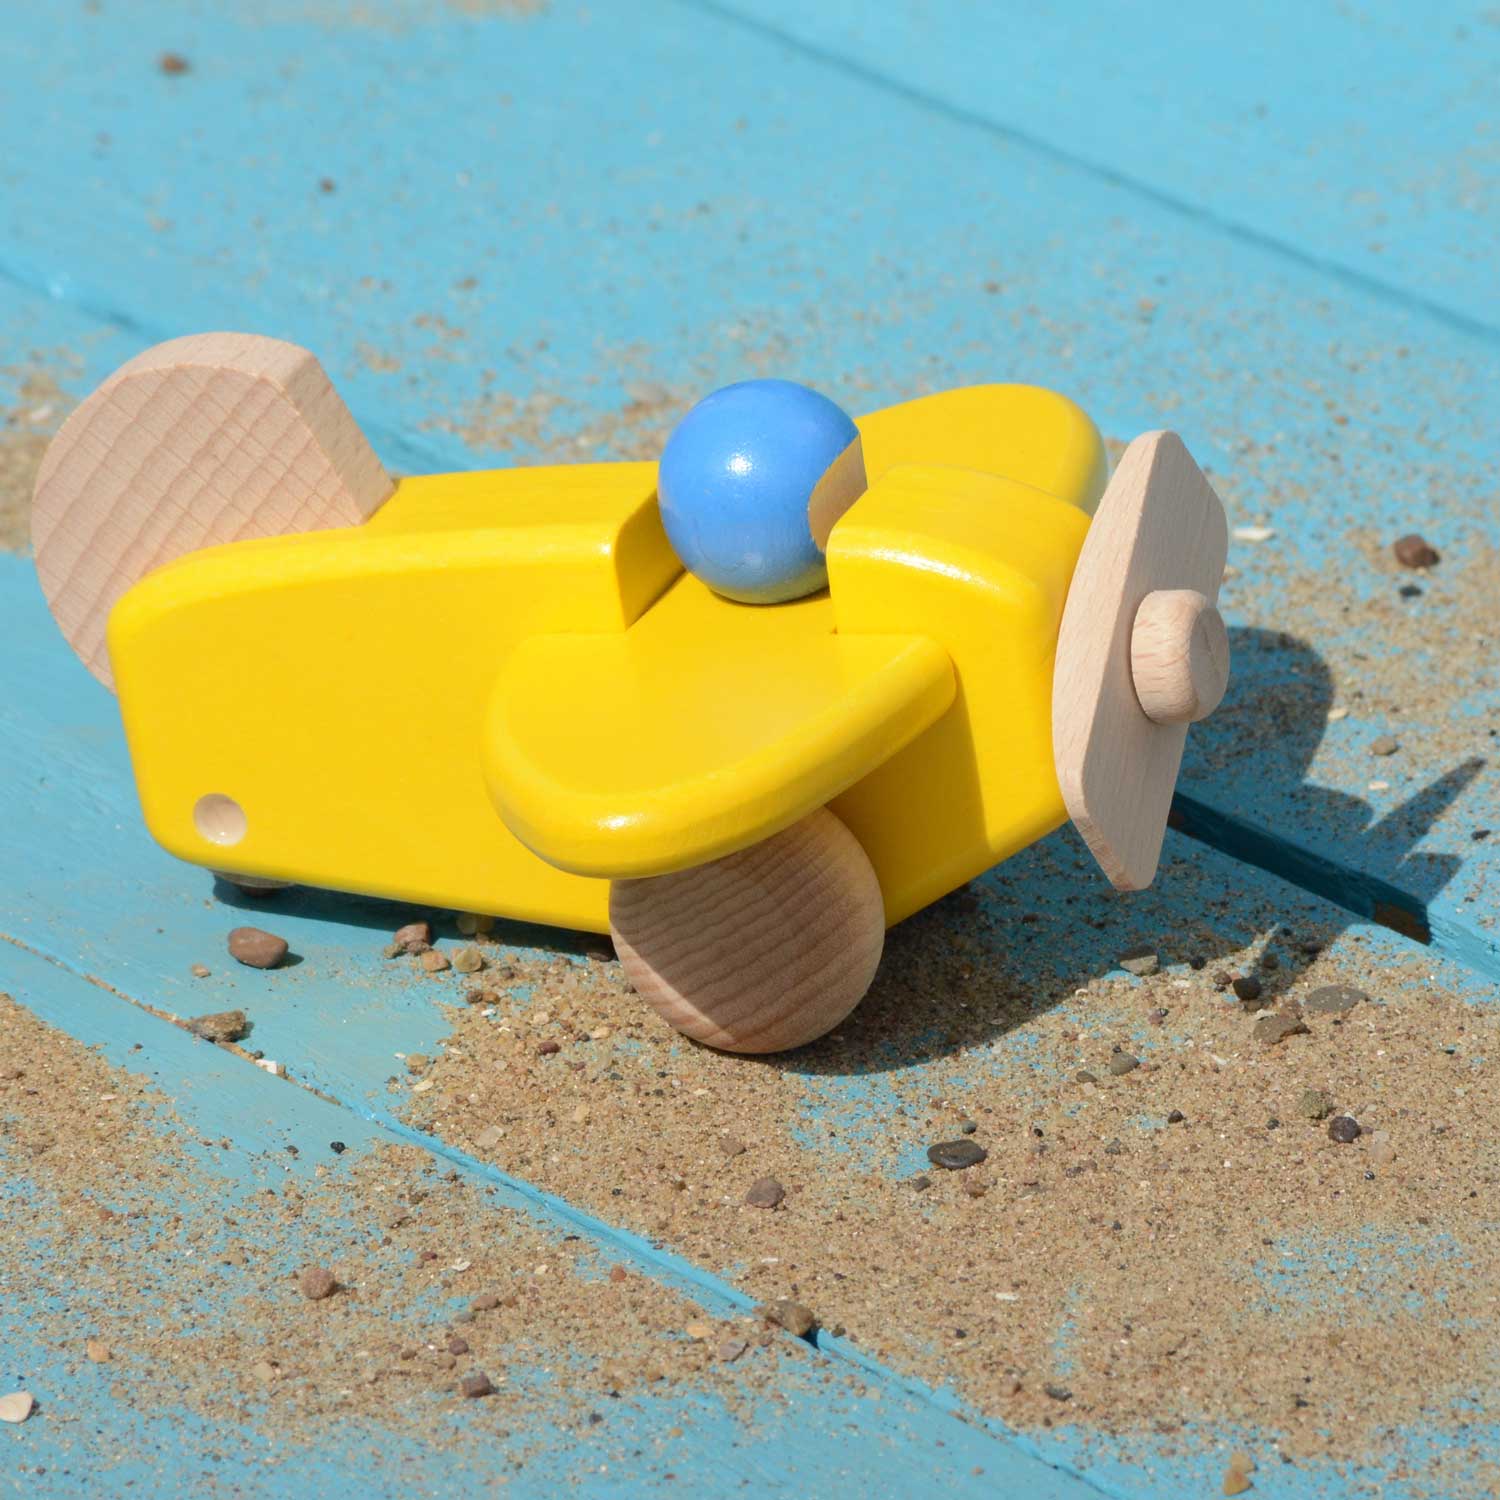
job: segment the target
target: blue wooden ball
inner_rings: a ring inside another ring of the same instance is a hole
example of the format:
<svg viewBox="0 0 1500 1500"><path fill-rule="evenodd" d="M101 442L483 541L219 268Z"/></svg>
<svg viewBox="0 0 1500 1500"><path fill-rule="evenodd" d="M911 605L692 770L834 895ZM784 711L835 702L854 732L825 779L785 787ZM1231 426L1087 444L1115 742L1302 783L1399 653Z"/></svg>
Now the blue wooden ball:
<svg viewBox="0 0 1500 1500"><path fill-rule="evenodd" d="M718 390L695 405L672 432L660 461L658 483L660 510L668 537L686 568L720 594L746 603L775 603L814 593L828 583L823 546L830 525L866 486L854 421L831 400L796 382L767 379L737 383Z"/></svg>

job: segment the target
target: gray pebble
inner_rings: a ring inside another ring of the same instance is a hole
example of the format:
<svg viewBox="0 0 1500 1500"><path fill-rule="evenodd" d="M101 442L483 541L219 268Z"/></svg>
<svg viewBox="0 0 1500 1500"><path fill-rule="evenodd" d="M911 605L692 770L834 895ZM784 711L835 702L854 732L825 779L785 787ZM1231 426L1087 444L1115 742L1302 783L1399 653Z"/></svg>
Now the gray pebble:
<svg viewBox="0 0 1500 1500"><path fill-rule="evenodd" d="M1357 1140L1362 1133L1362 1129L1356 1120L1349 1116L1340 1115L1331 1120L1328 1127L1329 1138L1337 1143L1348 1144Z"/></svg>
<svg viewBox="0 0 1500 1500"><path fill-rule="evenodd" d="M1387 735L1381 735L1370 743L1370 753L1378 757L1387 757L1394 754L1399 748L1399 743L1394 737Z"/></svg>
<svg viewBox="0 0 1500 1500"><path fill-rule="evenodd" d="M775 1324L798 1337L805 1336L817 1326L816 1316L805 1305L790 1299L777 1299L758 1308L759 1315L767 1322Z"/></svg>
<svg viewBox="0 0 1500 1500"><path fill-rule="evenodd" d="M1306 1012L1316 1014L1341 1014L1353 1009L1360 1002L1368 1000L1369 996L1359 989L1345 985L1327 985L1314 990L1303 1003L1303 1008Z"/></svg>
<svg viewBox="0 0 1500 1500"><path fill-rule="evenodd" d="M1119 967L1138 977L1147 977L1158 972L1160 965L1158 953L1148 945L1136 945L1121 955L1117 961Z"/></svg>
<svg viewBox="0 0 1500 1500"><path fill-rule="evenodd" d="M955 1141L936 1143L927 1149L928 1160L934 1165L947 1170L960 1170L974 1166L987 1159L987 1150L974 1141L968 1138Z"/></svg>
<svg viewBox="0 0 1500 1500"><path fill-rule="evenodd" d="M1133 1071L1140 1066L1140 1060L1131 1054L1121 1051L1113 1053L1107 1066L1107 1071L1113 1076L1123 1076Z"/></svg>
<svg viewBox="0 0 1500 1500"><path fill-rule="evenodd" d="M744 1201L749 1206L766 1209L774 1209L780 1205L785 1197L785 1190L778 1180L771 1177L764 1177L754 1182L746 1194Z"/></svg>

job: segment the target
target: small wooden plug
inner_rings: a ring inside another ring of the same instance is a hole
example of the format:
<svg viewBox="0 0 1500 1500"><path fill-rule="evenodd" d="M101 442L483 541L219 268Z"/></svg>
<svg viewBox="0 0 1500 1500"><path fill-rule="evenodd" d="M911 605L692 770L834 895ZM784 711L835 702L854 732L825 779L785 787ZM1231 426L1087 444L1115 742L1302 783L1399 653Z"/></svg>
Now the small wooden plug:
<svg viewBox="0 0 1500 1500"><path fill-rule="evenodd" d="M1217 708L1227 688L1230 656L1227 632L1219 611L1204 595L1190 588L1149 592L1136 613L1131 636L1131 671L1136 694L1145 715L1158 724L1194 723L1205 718Z"/></svg>
<svg viewBox="0 0 1500 1500"><path fill-rule="evenodd" d="M617 953L633 986L671 1025L699 1042L736 1053L770 1053L801 1046L831 1030L853 1010L872 982L884 947L884 906L877 877L859 842L833 814L822 808L777 835L716 861L669 875L613 882L610 901L611 928Z"/></svg>

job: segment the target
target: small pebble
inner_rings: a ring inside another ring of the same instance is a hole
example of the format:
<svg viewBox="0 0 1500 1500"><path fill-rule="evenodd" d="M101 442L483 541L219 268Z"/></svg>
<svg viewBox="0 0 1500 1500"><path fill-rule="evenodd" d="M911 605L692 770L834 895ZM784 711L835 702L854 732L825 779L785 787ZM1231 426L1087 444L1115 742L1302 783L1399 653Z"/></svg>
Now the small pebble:
<svg viewBox="0 0 1500 1500"><path fill-rule="evenodd" d="M1278 1045L1290 1037L1309 1034L1309 1029L1296 1009L1288 1009L1261 1017L1256 1021L1252 1031L1252 1038L1268 1046Z"/></svg>
<svg viewBox="0 0 1500 1500"><path fill-rule="evenodd" d="M1378 757L1387 757L1393 755L1399 748L1399 743L1394 737L1387 735L1382 735L1373 740L1369 747L1371 754Z"/></svg>
<svg viewBox="0 0 1500 1500"><path fill-rule="evenodd" d="M544 1056L556 1055L561 1049L560 1043L550 1040L541 1043L537 1049L538 1054Z"/></svg>
<svg viewBox="0 0 1500 1500"><path fill-rule="evenodd" d="M476 987L467 990L464 995L464 999L467 1004L473 1006L493 1006L499 1003L500 997L497 992L481 987Z"/></svg>
<svg viewBox="0 0 1500 1500"><path fill-rule="evenodd" d="M774 1177L764 1177L754 1182L746 1193L744 1201L748 1206L766 1209L773 1209L779 1206L785 1198L785 1189Z"/></svg>
<svg viewBox="0 0 1500 1500"><path fill-rule="evenodd" d="M1263 986L1260 980L1252 975L1238 975L1231 982L1231 987L1237 998L1243 1003L1253 1003L1259 1000L1263 992Z"/></svg>
<svg viewBox="0 0 1500 1500"><path fill-rule="evenodd" d="M933 1165L948 1170L960 1170L975 1166L987 1159L988 1151L969 1137L961 1140L932 1144L926 1151L927 1158Z"/></svg>
<svg viewBox="0 0 1500 1500"><path fill-rule="evenodd" d="M1158 1026L1164 1025L1170 1013L1165 1009L1159 1007L1148 1012L1147 1019L1150 1024Z"/></svg>
<svg viewBox="0 0 1500 1500"><path fill-rule="evenodd" d="M1314 990L1303 1003L1304 1012L1315 1014L1341 1014L1353 1009L1359 1003L1370 999L1366 993L1354 987L1343 985L1327 985Z"/></svg>
<svg viewBox="0 0 1500 1500"><path fill-rule="evenodd" d="M719 1146L722 1153L729 1158L734 1158L744 1153L747 1149L746 1143L736 1137L720 1137Z"/></svg>
<svg viewBox="0 0 1500 1500"><path fill-rule="evenodd" d="M502 1128L492 1124L481 1130L475 1137L475 1145L481 1149L489 1149L497 1145L504 1136L505 1132Z"/></svg>
<svg viewBox="0 0 1500 1500"><path fill-rule="evenodd" d="M193 1018L187 1022L187 1029L196 1036L217 1043L229 1043L238 1041L246 1035L249 1028L245 1012L241 1010L230 1010Z"/></svg>
<svg viewBox="0 0 1500 1500"><path fill-rule="evenodd" d="M1304 1091L1298 1102L1298 1113L1305 1118L1316 1121L1323 1121L1333 1112L1333 1101L1330 1095L1322 1090L1309 1088Z"/></svg>
<svg viewBox="0 0 1500 1500"><path fill-rule="evenodd" d="M482 1398L491 1394L494 1388L487 1374L479 1370L474 1370L464 1375L459 1383L459 1392L464 1398L475 1399Z"/></svg>
<svg viewBox="0 0 1500 1500"><path fill-rule="evenodd" d="M722 1362L733 1362L742 1356L749 1347L747 1341L742 1338L727 1338L718 1345L716 1351L716 1358Z"/></svg>
<svg viewBox="0 0 1500 1500"><path fill-rule="evenodd" d="M419 1075L425 1072L431 1065L431 1059L428 1055L420 1053L409 1053L406 1058L406 1069L410 1075Z"/></svg>
<svg viewBox="0 0 1500 1500"><path fill-rule="evenodd" d="M1064 1402L1072 1399L1072 1390L1059 1384L1047 1383L1043 1388L1046 1395L1055 1401Z"/></svg>
<svg viewBox="0 0 1500 1500"><path fill-rule="evenodd" d="M16 1424L24 1422L31 1414L35 1404L34 1398L30 1392L20 1391L0 1396L0 1421Z"/></svg>
<svg viewBox="0 0 1500 1500"><path fill-rule="evenodd" d="M393 942L407 952L420 951L431 945L432 929L430 922L420 921L406 924L398 929L393 935Z"/></svg>
<svg viewBox="0 0 1500 1500"><path fill-rule="evenodd" d="M459 913L454 921L460 935L471 936L485 934L492 930L496 920L493 917L467 913Z"/></svg>
<svg viewBox="0 0 1500 1500"><path fill-rule="evenodd" d="M1160 965L1158 953L1147 945L1139 945L1126 951L1117 961L1119 967L1138 977L1147 977L1158 972Z"/></svg>
<svg viewBox="0 0 1500 1500"><path fill-rule="evenodd" d="M282 938L255 927L239 927L229 932L227 944L229 954L241 964L258 969L271 969L280 964L288 953L288 943Z"/></svg>
<svg viewBox="0 0 1500 1500"><path fill-rule="evenodd" d="M484 967L484 960L478 948L474 946L465 946L455 951L452 960L452 966L458 973L469 974L477 972Z"/></svg>
<svg viewBox="0 0 1500 1500"><path fill-rule="evenodd" d="M470 1306L471 1310L475 1312L492 1311L500 1306L500 1297L494 1293L483 1293L471 1299Z"/></svg>
<svg viewBox="0 0 1500 1500"><path fill-rule="evenodd" d="M342 1155L347 1148L345 1143L340 1140L334 1140L329 1143L329 1148L335 1155Z"/></svg>
<svg viewBox="0 0 1500 1500"><path fill-rule="evenodd" d="M1252 1482L1243 1471L1231 1467L1225 1471L1222 1482L1222 1493L1226 1496L1238 1496L1252 1489Z"/></svg>
<svg viewBox="0 0 1500 1500"><path fill-rule="evenodd" d="M924 1174L919 1174L911 1179L911 1185L914 1191L919 1192L924 1192L931 1188L932 1184L932 1179Z"/></svg>
<svg viewBox="0 0 1500 1500"><path fill-rule="evenodd" d="M431 948L419 954L419 962L423 970L429 974L435 974L447 971L451 966L449 958L439 950Z"/></svg>
<svg viewBox="0 0 1500 1500"><path fill-rule="evenodd" d="M98 1364L110 1361L112 1353L109 1345L100 1339L90 1337L85 1342L85 1355L89 1362Z"/></svg>
<svg viewBox="0 0 1500 1500"><path fill-rule="evenodd" d="M1173 1109L1167 1117L1167 1124L1173 1124L1180 1123L1184 1121L1186 1117L1182 1111Z"/></svg>
<svg viewBox="0 0 1500 1500"><path fill-rule="evenodd" d="M960 1121L958 1127L961 1134L970 1135L975 1134L978 1128L977 1122L971 1119L965 1119Z"/></svg>
<svg viewBox="0 0 1500 1500"><path fill-rule="evenodd" d="M1107 1071L1113 1076L1123 1076L1137 1069L1140 1065L1140 1060L1133 1055L1122 1051L1118 1051L1112 1054L1107 1065Z"/></svg>
<svg viewBox="0 0 1500 1500"><path fill-rule="evenodd" d="M777 1299L758 1308L758 1315L765 1321L779 1326L798 1337L805 1336L817 1326L817 1320L811 1310L799 1302L789 1299Z"/></svg>
<svg viewBox="0 0 1500 1500"><path fill-rule="evenodd" d="M1081 1084L1087 1084L1098 1083L1097 1075L1086 1069L1081 1069L1074 1074L1075 1081Z"/></svg>
<svg viewBox="0 0 1500 1500"><path fill-rule="evenodd" d="M206 965L200 963L196 963L191 966L190 971L193 977L200 978L210 977L211 971Z"/></svg>
<svg viewBox="0 0 1500 1500"><path fill-rule="evenodd" d="M308 1266L299 1275L299 1285L302 1295L308 1300L316 1301L328 1298L337 1289L338 1283L333 1273L325 1267L317 1266Z"/></svg>
<svg viewBox="0 0 1500 1500"><path fill-rule="evenodd" d="M158 67L160 72L168 76L180 76L190 71L191 67L189 60L180 54L173 52L163 52L158 59Z"/></svg>
<svg viewBox="0 0 1500 1500"><path fill-rule="evenodd" d="M1362 1134L1362 1129L1356 1120L1349 1116L1341 1115L1333 1118L1329 1123L1328 1132L1330 1139L1339 1144L1351 1144Z"/></svg>
<svg viewBox="0 0 1500 1500"><path fill-rule="evenodd" d="M393 941L385 945L381 952L384 959L391 960L407 954L407 950L404 944Z"/></svg>
<svg viewBox="0 0 1500 1500"><path fill-rule="evenodd" d="M1401 566L1413 569L1432 567L1440 560L1440 553L1418 533L1412 533L1403 536L1394 543L1392 549L1397 561Z"/></svg>
<svg viewBox="0 0 1500 1500"><path fill-rule="evenodd" d="M461 1356L470 1352L470 1344L461 1336L456 1334L449 1337L446 1346L447 1352L454 1356Z"/></svg>

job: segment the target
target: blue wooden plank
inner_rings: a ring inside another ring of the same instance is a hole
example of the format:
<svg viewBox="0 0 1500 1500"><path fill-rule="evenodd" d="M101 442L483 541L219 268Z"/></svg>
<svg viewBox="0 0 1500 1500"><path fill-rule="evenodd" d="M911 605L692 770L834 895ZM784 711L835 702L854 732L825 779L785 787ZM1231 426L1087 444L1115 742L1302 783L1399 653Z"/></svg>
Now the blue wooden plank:
<svg viewBox="0 0 1500 1500"><path fill-rule="evenodd" d="M799 375L855 407L969 380L1018 375L1069 389L1113 435L1171 421L1214 468L1238 522L1270 518L1273 542L1235 545L1227 608L1241 632L1292 632L1285 652L1258 648L1278 637L1244 633L1235 695L1217 720L1194 736L1185 782L1203 834L1373 914L1429 929L1438 946L1500 975L1491 901L1500 841L1474 838L1500 822L1494 779L1475 774L1494 743L1492 652L1474 638L1472 601L1494 592L1491 439L1500 415L1492 342L1376 289L1338 280L1201 216L1167 212L1127 183L868 81L832 60L663 1L646 8L587 10L566 2L525 18L367 6L230 17L156 5L84 15L60 29L34 11L11 17L0 40L12 86L0 101L0 131L31 143L0 194L0 270L146 340L190 328L247 324L316 346L398 467L462 466L513 455L652 449L660 430L704 388L761 370ZM1429 531L1445 558L1408 599L1386 544L1413 527ZM193 66L175 78L157 72L141 35L169 36ZM1146 111L1103 86L1098 110L1127 138ZM723 55L761 87L752 102L721 86ZM1403 749L1372 771L1369 742L1395 728ZM1325 722L1335 695L1349 717Z"/></svg>
<svg viewBox="0 0 1500 1500"><path fill-rule="evenodd" d="M558 1354L526 1340L515 1345L503 1373L528 1395L500 1428L484 1406L427 1389L392 1394L407 1420L401 1425L347 1412L321 1426L311 1444L277 1420L271 1394L247 1401L228 1377L216 1407L233 1400L247 1409L238 1423L180 1402L143 1403L124 1394L143 1385L127 1345L148 1339L162 1320L183 1319L196 1338L234 1327L240 1309L266 1300L268 1283L307 1264L377 1253L378 1227L308 1214L285 1226L271 1220L260 1195L295 1181L310 1193L331 1159L346 1177L376 1148L411 1139L245 1064L12 943L0 942L0 986L47 1022L158 1086L173 1112L154 1126L190 1157L143 1196L141 1183L122 1177L115 1202L126 1228L95 1247L62 1213L46 1179L33 1179L22 1154L0 1157L0 1209L27 1215L38 1247L64 1247L51 1257L0 1267L0 1385L31 1390L41 1409L6 1442L0 1493L65 1497L138 1488L157 1496L281 1496L292 1486L317 1495L463 1496L503 1478L509 1495L552 1496L564 1486L598 1497L677 1493L685 1483L705 1493L864 1493L896 1500L938 1485L953 1493L1085 1500L1097 1490L938 1410L922 1394L858 1369L777 1346L709 1381L596 1402L601 1420L577 1428ZM534 1264L590 1223L472 1161L459 1162L465 1175L492 1193L494 1241L517 1245ZM210 1301L180 1283L168 1245L190 1249L223 1238L226 1210L257 1249L253 1259L214 1266ZM741 1315L747 1301L701 1278L672 1277L687 1292L681 1319ZM662 1258L607 1232L593 1235L601 1273L615 1263L662 1280ZM113 1363L94 1367L78 1355L84 1334L101 1322L119 1330ZM132 1300L117 1297L117 1262L135 1285ZM440 1300L427 1312L439 1327L452 1312ZM537 1443L556 1423L566 1440ZM346 1152L330 1159L328 1140L343 1139ZM392 1337L411 1338L409 1324L393 1323Z"/></svg>
<svg viewBox="0 0 1500 1500"><path fill-rule="evenodd" d="M1491 104L1500 70L1500 26L1482 0L1451 0L1425 6L1261 3L1227 9L1171 0L1146 12L1124 0L1096 0L1059 9L1013 4L976 6L971 0L906 0L872 9L853 0L807 6L792 0L685 0L689 4L809 51L887 92L916 99L1136 191L1151 207L1213 223L1224 231L1489 337L1499 336L1492 269L1500 244L1497 147Z"/></svg>
<svg viewBox="0 0 1500 1500"><path fill-rule="evenodd" d="M386 931L412 914L383 904L296 891L250 908L289 938L302 963L272 974L226 969L221 948L226 927L243 916L206 897L209 877L172 862L147 841L133 814L127 767L107 696L82 680L35 605L0 616L17 665L0 747L0 779L18 789L0 837L0 932L19 941L0 945L0 983L77 1036L123 1046L162 1024L128 1004L133 999L183 1016L233 1003L255 1019L254 1045L327 1097L307 1106L361 1117L395 1138L414 1139L408 1113L416 1096L388 1088L400 1054L439 1051L454 1021L434 996L457 1000L463 981L436 987L378 956ZM1101 1025L1101 995L1077 999L1076 986L1102 975L1141 932L1189 934L1215 954L1258 944L1268 931L1289 928L1326 942L1323 973L1387 971L1387 1003L1416 1003L1432 988L1490 1005L1494 988L1453 962L1429 961L1387 930L1346 922L1334 908L1174 839L1160 889L1126 904L1101 891L1072 835L1063 834L1000 868L981 888L981 921L953 912L942 918L975 956L1004 954L1005 987L1031 996L1039 1014L1055 1006L1080 1027ZM926 1138L914 1116L894 1128L897 1112L933 1094L997 1096L1024 1110L1049 1111L1056 1086L1025 1026L949 1047L940 1038L959 1018L916 1020L892 1031L884 1065L854 1072L814 1058L790 1064L784 1117L772 1125L798 1144L801 1181L838 1183L849 1161L898 1181L919 1167ZM1019 1453L1078 1474L1098 1492L1141 1500L1171 1486L1203 1485L1220 1471L1226 1444L1267 1452L1275 1434L1252 1426L1164 1438L1097 1436L1081 1421L1017 1439ZM609 1187L624 1162L595 1177L577 1203L560 1203L540 1162L526 1179L496 1171L462 1138L427 1142L462 1170L504 1186L511 1201L589 1236L605 1250L629 1256L714 1310L742 1309L748 1302L747 1266L690 1265L661 1237L649 1242L621 1224ZM1387 1437L1387 1454L1349 1471L1311 1460L1277 1477L1277 1494L1309 1497L1381 1482L1392 1495L1449 1495L1473 1427L1455 1443L1401 1428ZM817 1343L839 1368L870 1380L886 1400L916 1400L932 1412L961 1412L993 1441L1006 1430L977 1416L962 1399L962 1365L951 1366L942 1381L918 1380L900 1367L926 1367L923 1325L888 1331L898 1368L875 1362L859 1343L820 1334ZM196 1047L174 1032L157 1076L192 1110L223 1111L236 1134L254 1124L247 1063ZM618 1053L618 1066L658 1085L662 1070L725 1068L710 1081L727 1090L742 1060L710 1059L661 1032ZM1345 1270L1304 1254L1298 1296L1335 1299ZM509 928L497 960L536 957L536 943L569 939ZM660 1111L653 1135L665 1144L681 1131L672 1100L657 1104L647 1088L633 1107ZM1193 1046L1191 1009L1183 1035L1136 1025L1140 1048ZM0 565L0 601L23 594L24 563ZM307 1141L353 1130L318 1112ZM942 1480L962 1493L967 1469L953 1462ZM85 1008L75 980L93 974L115 994L88 985ZM895 1489L914 1480L871 1460ZM559 1136L551 1149L576 1154L581 1142ZM198 960L216 971L206 982L189 977ZM1028 919L1047 941L1020 943ZM1296 987L1299 974L1291 967L1272 986ZM992 1480L1003 1460L975 1457ZM1274 1254L1303 1253L1288 1240Z"/></svg>

